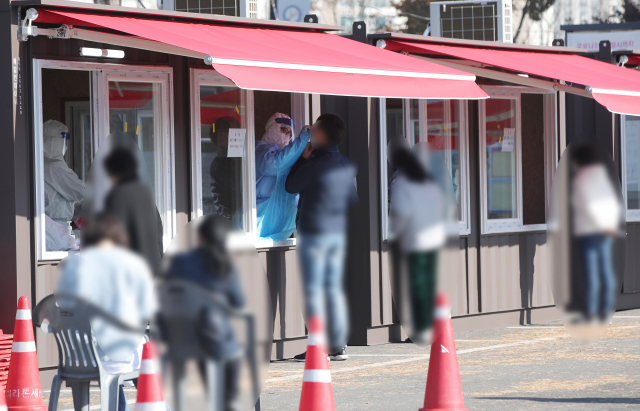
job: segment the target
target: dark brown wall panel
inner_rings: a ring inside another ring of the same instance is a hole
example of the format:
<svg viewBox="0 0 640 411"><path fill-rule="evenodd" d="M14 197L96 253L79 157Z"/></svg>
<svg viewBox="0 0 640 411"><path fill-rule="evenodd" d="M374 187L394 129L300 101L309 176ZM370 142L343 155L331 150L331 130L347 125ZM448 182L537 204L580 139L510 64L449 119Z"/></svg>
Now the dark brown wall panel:
<svg viewBox="0 0 640 411"><path fill-rule="evenodd" d="M546 223L545 212L546 205L545 197L544 120L543 94L521 94L522 163L522 185L523 207L523 224L542 224Z"/></svg>
<svg viewBox="0 0 640 411"><path fill-rule="evenodd" d="M622 291L624 293L631 293L640 292L640 253L636 252L640 243L640 224L634 223L627 223L626 254L626 260Z"/></svg>

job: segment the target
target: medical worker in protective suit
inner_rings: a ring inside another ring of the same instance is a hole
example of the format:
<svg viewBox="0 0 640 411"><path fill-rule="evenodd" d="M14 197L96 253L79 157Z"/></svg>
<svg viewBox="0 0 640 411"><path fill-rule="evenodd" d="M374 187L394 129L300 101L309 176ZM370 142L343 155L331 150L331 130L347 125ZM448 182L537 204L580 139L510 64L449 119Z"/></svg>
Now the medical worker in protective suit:
<svg viewBox="0 0 640 411"><path fill-rule="evenodd" d="M64 158L70 136L67 127L63 124L55 120L48 120L43 125L44 159L45 210L46 220L45 224L47 251L62 251L75 248L75 240L70 234L70 222L73 218L75 205L82 201L84 196L85 184L68 166Z"/></svg>
<svg viewBox="0 0 640 411"><path fill-rule="evenodd" d="M298 137L292 140L293 134L293 120L288 116L281 113L275 113L268 121L265 127L265 132L261 140L256 143L256 175L257 219L258 234L261 239L269 239L275 241L285 240L290 237L294 230L297 210L298 195L287 193L284 186L287 177L291 168L302 154L309 140L309 128L304 126Z"/></svg>

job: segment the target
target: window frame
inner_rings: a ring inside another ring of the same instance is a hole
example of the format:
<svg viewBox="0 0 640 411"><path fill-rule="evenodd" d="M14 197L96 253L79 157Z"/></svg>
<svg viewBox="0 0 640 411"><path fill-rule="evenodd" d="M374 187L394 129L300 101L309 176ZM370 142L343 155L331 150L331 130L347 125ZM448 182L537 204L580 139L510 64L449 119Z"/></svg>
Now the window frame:
<svg viewBox="0 0 640 411"><path fill-rule="evenodd" d="M460 175L461 205L461 218L459 222L459 235L470 235L470 200L469 167L469 137L468 114L468 100L456 99L458 103L459 121L459 158L461 171ZM388 183L387 178L388 170L387 143L386 98L378 98L379 126L379 153L380 184L381 236L383 242L388 241L388 214L389 210L388 203ZM427 121L428 117L427 106L428 99L417 99L419 103L419 131L418 142L427 141ZM404 135L411 125L410 106L410 99L403 99L403 119ZM450 105L447 104L445 114L450 117ZM447 165L452 160L446 157ZM453 100L442 100L448 103Z"/></svg>
<svg viewBox="0 0 640 411"><path fill-rule="evenodd" d="M204 215L202 204L202 166L201 143L200 86L226 86L234 88L238 88L235 83L211 69L192 69L190 74L191 82L191 149L193 161L191 169L192 181L192 220ZM257 218L256 209L255 172L255 135L253 103L253 91L241 89L244 96L245 102L246 139L245 144L246 152L242 162L243 177L242 182L243 219L246 223L244 231L255 239L255 232L252 228L256 226ZM245 205L252 204L250 208Z"/></svg>
<svg viewBox="0 0 640 411"><path fill-rule="evenodd" d="M164 224L167 236L163 235L166 246L176 233L175 180L173 107L173 68L154 66L155 67L114 64L66 61L42 59L33 59L33 82L34 114L33 121L34 127L33 142L34 146L35 212L35 230L36 252L38 261L62 260L69 255L70 251L46 251L46 243L44 193L44 160L42 139L35 137L43 135L42 76L42 69L53 69L87 71L91 73L90 100L92 119L92 131L93 157L95 157L101 143L108 134L108 114L109 110L108 95L108 78L115 75L123 76L131 81L162 83L163 91L162 123L163 137L163 153L162 164L166 173L164 181L164 201L167 208Z"/></svg>
<svg viewBox="0 0 640 411"><path fill-rule="evenodd" d="M265 249L279 247L296 246L296 238L280 241L258 240L257 228L255 150L256 132L253 90L241 89L245 96L246 121L247 135L245 143L247 151L242 163L243 175L243 218L246 222L244 230L251 238L257 249ZM192 194L191 198L192 208L191 214L193 219L202 216L202 165L200 139L200 85L218 85L239 88L232 81L211 69L204 69L192 68L190 72L191 102L191 153L194 160L191 166L191 174ZM294 132L296 136L304 125L309 123L309 94L299 93L291 93L291 116L295 125Z"/></svg>
<svg viewBox="0 0 640 411"><path fill-rule="evenodd" d="M545 208L545 216L547 216L549 203L549 197L554 174L558 163L557 152L558 119L557 112L557 100L555 91L546 90L532 87L510 86L482 86L483 90L488 94L490 99L516 99L516 144L517 208L517 218L489 220L487 216L487 206L488 196L487 192L486 147L486 100L480 100L478 117L479 127L479 142L478 159L479 165L481 234L495 234L517 232L542 231L547 229L547 223L523 225L522 182L521 94L543 94L544 144L544 154Z"/></svg>
<svg viewBox="0 0 640 411"><path fill-rule="evenodd" d="M622 191L625 210L626 222L640 222L640 208L636 209L628 209L627 177L626 166L627 162L626 143L626 121L627 117L637 117L640 122L640 117L636 116L620 115L621 129L621 140L620 144L621 152L622 186Z"/></svg>

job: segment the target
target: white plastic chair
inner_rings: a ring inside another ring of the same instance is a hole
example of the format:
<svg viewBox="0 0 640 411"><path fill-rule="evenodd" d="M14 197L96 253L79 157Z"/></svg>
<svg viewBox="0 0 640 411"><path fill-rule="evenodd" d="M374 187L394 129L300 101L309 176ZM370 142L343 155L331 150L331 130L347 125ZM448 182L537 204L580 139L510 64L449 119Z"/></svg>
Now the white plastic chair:
<svg viewBox="0 0 640 411"><path fill-rule="evenodd" d="M121 328L131 331L140 331L142 335L146 327L142 327L134 329L94 306L74 296L64 295L64 309L58 307L56 296L52 294L41 300L33 310L33 318L34 326L39 327L45 332L54 334L58 348L59 358L58 371L52 382L48 411L57 411L60 389L64 380L72 389L72 393L75 411L89 411L89 389L91 381L99 381L101 393L101 410L118 411L119 387L124 381L136 379L139 375L138 371L125 374L109 374L104 370L96 349L91 330L90 317L100 317ZM43 324L44 319L48 320L49 324Z"/></svg>

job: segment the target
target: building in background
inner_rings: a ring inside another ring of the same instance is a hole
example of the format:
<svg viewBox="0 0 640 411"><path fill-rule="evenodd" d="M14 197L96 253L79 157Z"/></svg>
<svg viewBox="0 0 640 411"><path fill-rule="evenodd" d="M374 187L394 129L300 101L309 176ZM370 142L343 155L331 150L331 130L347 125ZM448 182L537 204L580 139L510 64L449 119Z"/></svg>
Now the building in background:
<svg viewBox="0 0 640 411"><path fill-rule="evenodd" d="M320 23L341 25L345 27L345 31L350 32L354 21L363 21L366 23L368 32L390 31L402 31L406 26L407 18L400 15L395 3L393 0L311 0L311 13L318 15Z"/></svg>
<svg viewBox="0 0 640 411"><path fill-rule="evenodd" d="M611 42L611 51L634 50L640 49L640 21L634 22L611 24L603 23L595 24L565 25L561 26L561 30L565 33L565 44L570 47L580 48L591 51L598 50L600 41L607 40Z"/></svg>
<svg viewBox="0 0 640 411"><path fill-rule="evenodd" d="M303 22L304 16L309 14L310 8L310 0L277 0L276 6L276 10L278 18L278 20L298 22Z"/></svg>
<svg viewBox="0 0 640 411"><path fill-rule="evenodd" d="M523 11L528 0L514 0L513 8L514 28L514 42L522 44L539 45L552 45L552 40L565 37L561 25L574 25L591 24L604 22L617 23L622 21L624 0L557 0L553 1L545 0L539 0L531 2L538 5L533 13L530 6L522 20Z"/></svg>
<svg viewBox="0 0 640 411"><path fill-rule="evenodd" d="M494 41L512 43L512 0L496 0L494 1L456 1L430 2L431 36L450 38L471 40Z"/></svg>

